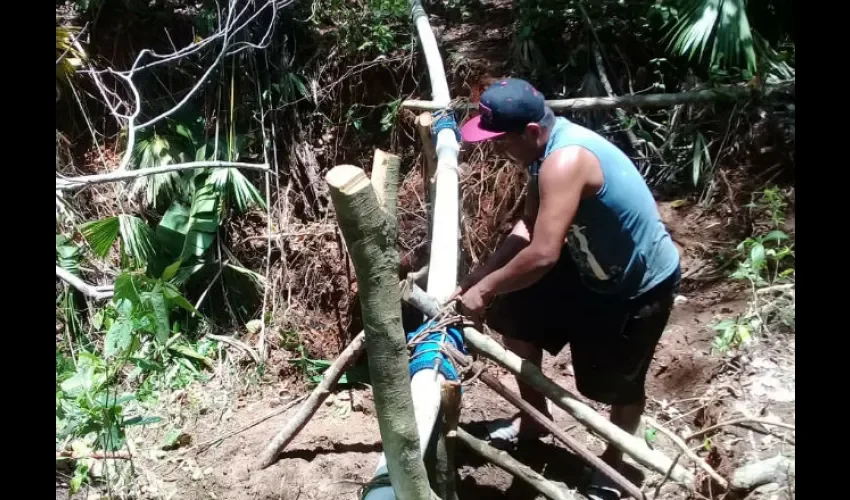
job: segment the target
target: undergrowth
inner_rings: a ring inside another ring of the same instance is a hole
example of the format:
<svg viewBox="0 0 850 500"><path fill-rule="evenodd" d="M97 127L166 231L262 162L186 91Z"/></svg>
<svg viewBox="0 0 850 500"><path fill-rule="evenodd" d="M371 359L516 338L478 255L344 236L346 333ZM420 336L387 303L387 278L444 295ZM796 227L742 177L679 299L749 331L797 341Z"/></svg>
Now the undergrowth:
<svg viewBox="0 0 850 500"><path fill-rule="evenodd" d="M787 205L784 194L778 187L770 187L753 194L753 201L746 206L753 214L754 219L767 221L758 226L751 236L740 242L735 248L730 261L735 267L729 278L748 283L751 291L751 298L746 311L737 317L725 319L713 325L713 329L718 332L712 347L721 354L745 346L758 335L782 332L795 332L795 292L794 288L795 264L794 239L784 231Z"/></svg>

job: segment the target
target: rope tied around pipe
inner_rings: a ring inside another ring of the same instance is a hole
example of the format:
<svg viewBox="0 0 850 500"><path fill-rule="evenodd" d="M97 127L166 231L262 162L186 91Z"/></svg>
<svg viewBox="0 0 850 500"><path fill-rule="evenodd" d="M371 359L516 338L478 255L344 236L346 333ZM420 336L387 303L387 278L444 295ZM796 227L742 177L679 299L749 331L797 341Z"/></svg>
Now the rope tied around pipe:
<svg viewBox="0 0 850 500"><path fill-rule="evenodd" d="M441 374L448 380L453 381L459 380L459 373L450 353L451 349L464 355L467 353L462 333L460 329L454 326L461 321L461 316L454 314L450 315L445 311L439 315L420 326L417 330L407 334L407 344L410 351L410 376L412 377L418 372L425 369L432 369Z"/></svg>

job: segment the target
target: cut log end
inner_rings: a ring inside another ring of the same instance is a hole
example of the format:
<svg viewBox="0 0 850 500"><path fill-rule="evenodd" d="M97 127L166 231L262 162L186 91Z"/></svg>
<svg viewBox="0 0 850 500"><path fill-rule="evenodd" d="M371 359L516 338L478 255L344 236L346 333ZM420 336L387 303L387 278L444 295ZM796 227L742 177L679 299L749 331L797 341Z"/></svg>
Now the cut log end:
<svg viewBox="0 0 850 500"><path fill-rule="evenodd" d="M332 187L343 194L347 195L351 195L371 186L371 181L363 170L357 166L346 164L342 164L331 169L325 176L327 183Z"/></svg>

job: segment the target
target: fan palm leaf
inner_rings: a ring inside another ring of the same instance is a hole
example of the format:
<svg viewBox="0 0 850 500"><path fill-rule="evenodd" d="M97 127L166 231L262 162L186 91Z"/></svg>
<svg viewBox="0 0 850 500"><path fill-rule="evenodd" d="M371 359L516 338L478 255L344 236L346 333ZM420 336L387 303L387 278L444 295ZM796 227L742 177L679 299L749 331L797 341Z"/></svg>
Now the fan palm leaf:
<svg viewBox="0 0 850 500"><path fill-rule="evenodd" d="M706 55L710 55L710 65L718 67L728 67L742 63L751 74L755 74L757 70L757 61L752 32L746 10L746 0L685 0L678 20L665 38L669 38L669 48L686 58L702 60Z"/></svg>
<svg viewBox="0 0 850 500"><path fill-rule="evenodd" d="M81 231L96 255L102 258L106 256L120 235L122 246L122 258L132 258L138 265L146 266L157 254L157 245L155 232L142 219L130 215L123 214L86 223L81 227Z"/></svg>

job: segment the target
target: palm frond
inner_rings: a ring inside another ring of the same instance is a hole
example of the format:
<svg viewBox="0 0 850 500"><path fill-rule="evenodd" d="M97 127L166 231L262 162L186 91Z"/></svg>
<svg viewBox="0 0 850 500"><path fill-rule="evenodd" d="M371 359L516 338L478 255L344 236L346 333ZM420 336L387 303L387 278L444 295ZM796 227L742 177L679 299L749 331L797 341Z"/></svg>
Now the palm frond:
<svg viewBox="0 0 850 500"><path fill-rule="evenodd" d="M125 214L111 217L86 223L81 227L81 231L96 255L102 259L106 256L120 235L122 243L122 257L128 257L141 265L147 265L155 256L157 252L154 231L140 218Z"/></svg>
<svg viewBox="0 0 850 500"><path fill-rule="evenodd" d="M122 214L118 216L120 229L120 233L125 253L140 264L145 265L153 259L157 253L156 236L154 230L144 221L138 217Z"/></svg>
<svg viewBox="0 0 850 500"><path fill-rule="evenodd" d="M243 213L253 206L257 206L264 209L266 208L266 203L259 191L238 169L218 169L209 176L208 182L213 184L217 192L221 195L226 206L232 206L236 208L237 212Z"/></svg>
<svg viewBox="0 0 850 500"><path fill-rule="evenodd" d="M681 10L682 15L665 38L669 38L669 48L677 53L690 59L702 60L706 55L710 55L710 64L715 67L728 67L742 63L752 75L756 73L757 61L752 32L746 10L746 0L686 0Z"/></svg>
<svg viewBox="0 0 850 500"><path fill-rule="evenodd" d="M132 166L136 168L146 168L167 165L184 161L186 154L181 141L173 141L168 137L154 132L149 135L138 137L134 146ZM156 208L162 203L166 204L177 197L182 193L182 186L180 174L176 172L167 173L141 177L134 182L133 192L145 191L144 201L147 205Z"/></svg>
<svg viewBox="0 0 850 500"><path fill-rule="evenodd" d="M117 216L116 216L88 222L81 226L81 231L91 248L93 252L97 257L104 258L113 246L118 237L120 226Z"/></svg>

